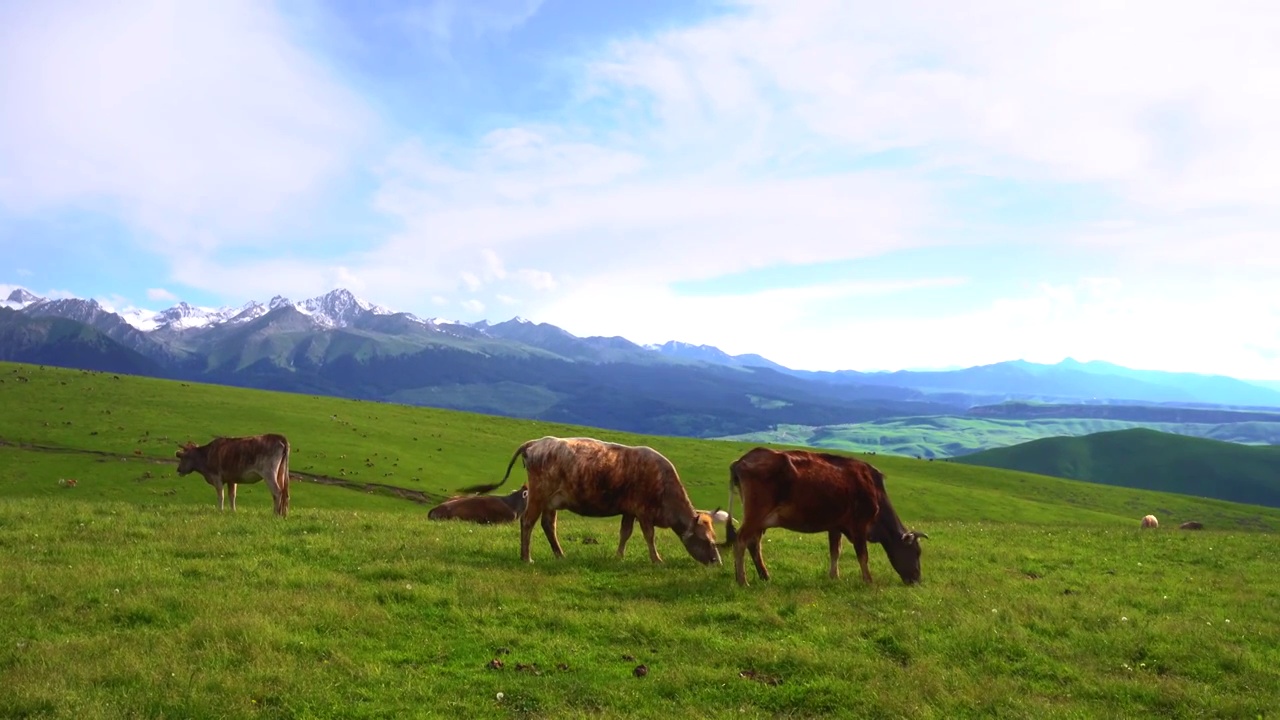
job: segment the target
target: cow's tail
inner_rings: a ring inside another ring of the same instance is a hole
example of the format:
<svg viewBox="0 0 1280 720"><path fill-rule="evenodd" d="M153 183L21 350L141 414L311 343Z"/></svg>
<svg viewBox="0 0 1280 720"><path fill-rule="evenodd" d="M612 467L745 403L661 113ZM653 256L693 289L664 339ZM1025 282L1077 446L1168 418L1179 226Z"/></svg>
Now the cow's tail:
<svg viewBox="0 0 1280 720"><path fill-rule="evenodd" d="M728 491L726 527L725 540L720 547L727 547L732 546L735 542L737 534L733 524L733 520L735 489L736 487L740 491L740 486L738 477L736 471L736 462L730 465L730 475Z"/></svg>
<svg viewBox="0 0 1280 720"><path fill-rule="evenodd" d="M501 481L497 483L485 484L464 488L459 492L479 494L486 494L498 488L506 482L514 465L518 459L524 459L527 466L527 454L528 448L534 444L538 440L529 440L517 448L509 463L505 474Z"/></svg>
<svg viewBox="0 0 1280 720"><path fill-rule="evenodd" d="M290 482L289 464L290 444L286 438L283 442L283 455L281 463L277 471L277 485L280 490L280 513L282 517L287 515L289 507L290 490L289 492Z"/></svg>

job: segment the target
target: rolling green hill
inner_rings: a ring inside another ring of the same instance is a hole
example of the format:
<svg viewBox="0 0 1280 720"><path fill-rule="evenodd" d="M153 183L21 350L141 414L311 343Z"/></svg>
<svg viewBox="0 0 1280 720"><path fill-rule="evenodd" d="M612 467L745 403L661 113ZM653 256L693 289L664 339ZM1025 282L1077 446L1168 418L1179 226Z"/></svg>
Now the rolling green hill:
<svg viewBox="0 0 1280 720"><path fill-rule="evenodd" d="M924 458L958 457L985 450L1010 446L1042 438L1065 436L1079 436L1108 431L1143 428L1182 435L1246 444L1280 445L1280 421L1258 420L1240 413L1249 420L1225 422L1159 422L1083 417L1006 418L944 415L881 419L849 424L818 426L780 424L771 430L727 436L721 439L748 442L793 444L861 452L873 452Z"/></svg>
<svg viewBox="0 0 1280 720"><path fill-rule="evenodd" d="M1145 429L1133 429L1098 433L1081 437L1046 438L1010 447L984 451L955 459L959 463L1017 470L1119 486L1154 489L1280 507L1280 447L1258 447L1182 436Z"/></svg>
<svg viewBox="0 0 1280 720"><path fill-rule="evenodd" d="M136 482L140 492L197 486L197 495L213 496L201 479L177 478L169 470L177 445L190 439L203 443L214 436L283 432L292 442L291 471L345 482L388 485L438 497L500 477L514 449L524 440L543 435L587 435L623 443L651 445L673 459L695 504L709 509L726 502L728 464L756 444L643 435L421 407L244 389L57 368L0 363L0 405L11 410L0 414L0 440L14 446L36 446L97 453L99 458L124 458L123 465L140 464L135 476L151 469L153 477ZM961 464L876 455L873 462L886 473L894 501L908 525L961 518L996 522L1126 524L1157 508L1165 519L1195 519L1223 526L1252 529L1280 529L1280 512L1187 496L1096 485ZM76 488L80 495L93 495L100 484L91 477Z"/></svg>

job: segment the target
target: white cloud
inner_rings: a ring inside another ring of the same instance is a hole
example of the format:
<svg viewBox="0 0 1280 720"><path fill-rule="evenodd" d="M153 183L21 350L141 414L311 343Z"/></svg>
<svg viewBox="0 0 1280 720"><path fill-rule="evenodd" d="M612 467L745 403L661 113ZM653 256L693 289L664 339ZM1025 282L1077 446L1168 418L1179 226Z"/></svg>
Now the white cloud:
<svg viewBox="0 0 1280 720"><path fill-rule="evenodd" d="M0 8L0 107L22 110L0 113L0 204L20 213L75 206L113 215L159 239L154 249L189 254L231 242L257 242L275 223L300 210L348 165L350 151L362 141L372 121L360 100L332 79L328 71L300 48L271 6L242 0L211 3L16 3Z"/></svg>
<svg viewBox="0 0 1280 720"><path fill-rule="evenodd" d="M484 312L485 306L483 302L475 299L468 299L460 303L463 308L470 312L478 314Z"/></svg>
<svg viewBox="0 0 1280 720"><path fill-rule="evenodd" d="M826 367L833 370L847 365L828 366L840 356L849 363L848 348L859 343L842 341L843 335L824 329L833 322L825 307L833 301L894 295L916 289L958 287L968 282L962 277L923 278L905 281L849 281L735 294L689 296L678 294L659 284L641 284L620 276L581 285L565 296L539 307L529 317L558 325L577 335L621 335L640 344L659 343L674 339L711 344L733 354L754 352L795 367ZM819 337L829 338L821 343L814 340Z"/></svg>
<svg viewBox="0 0 1280 720"><path fill-rule="evenodd" d="M894 295L928 287L964 289L960 278L931 278L912 281L875 283L839 283L738 295L680 297L662 287L634 286L610 288L607 302L601 302L603 288L587 288L531 315L534 320L554 322L579 335L620 334L642 344L676 339L711 344L733 354L757 353L784 365L805 369L895 369L932 366L973 366L1015 359L1052 363L1070 356L1082 361L1098 359L1143 368L1231 374L1238 377L1280 378L1280 296L1264 293L1267 283L1243 285L1224 280L1200 283L1193 295L1175 287L1148 286L1112 278L1087 278L1071 284L1041 284L970 310L955 310L944 304L923 314L895 311ZM836 318L824 313L824 305L850 296L863 298L863 305L876 311Z"/></svg>
<svg viewBox="0 0 1280 720"><path fill-rule="evenodd" d="M525 22L536 13L544 0L488 0L482 3L469 0L432 0L424 3L412 5L391 15L387 21L413 33L424 34L438 52L447 55L448 46L459 31L474 37L489 35L504 35Z"/></svg>
<svg viewBox="0 0 1280 720"><path fill-rule="evenodd" d="M162 288L150 288L146 291L147 299L155 301L163 301L168 302L177 301L179 298L171 292Z"/></svg>
<svg viewBox="0 0 1280 720"><path fill-rule="evenodd" d="M552 291L557 289L559 284L550 272L525 268L520 270L517 274L520 279L532 289L538 291Z"/></svg>

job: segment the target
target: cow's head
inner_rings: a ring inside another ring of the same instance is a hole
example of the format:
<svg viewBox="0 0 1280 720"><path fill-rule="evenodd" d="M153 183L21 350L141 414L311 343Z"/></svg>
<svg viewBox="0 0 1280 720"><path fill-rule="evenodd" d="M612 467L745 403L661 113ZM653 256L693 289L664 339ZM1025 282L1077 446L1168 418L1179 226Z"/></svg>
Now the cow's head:
<svg viewBox="0 0 1280 720"><path fill-rule="evenodd" d="M721 560L716 541L711 515L704 512L699 512L694 515L689 525L680 535L682 542L691 556L698 561L706 565L721 564Z"/></svg>
<svg viewBox="0 0 1280 720"><path fill-rule="evenodd" d="M919 582L922 576L920 563L921 551L919 540L929 538L924 532L909 531L896 538L886 538L881 541L891 564L906 584L914 584Z"/></svg>
<svg viewBox="0 0 1280 720"><path fill-rule="evenodd" d="M527 508L528 496L528 489L527 484L507 496L507 504L517 516L522 516Z"/></svg>
<svg viewBox="0 0 1280 720"><path fill-rule="evenodd" d="M184 445L180 446L180 449L176 452L176 456L179 461L177 470L177 474L185 476L195 470L196 454L197 446L192 442L188 442Z"/></svg>

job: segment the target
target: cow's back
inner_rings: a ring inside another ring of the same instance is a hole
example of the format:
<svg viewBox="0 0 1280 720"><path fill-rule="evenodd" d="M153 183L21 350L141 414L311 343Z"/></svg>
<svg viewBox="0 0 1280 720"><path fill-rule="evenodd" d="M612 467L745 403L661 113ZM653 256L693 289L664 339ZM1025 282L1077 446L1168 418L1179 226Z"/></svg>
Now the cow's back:
<svg viewBox="0 0 1280 720"><path fill-rule="evenodd" d="M664 500L674 485L679 485L678 475L668 459L652 448L627 446L588 438L544 438L530 449L527 460L529 494L550 509L565 509L584 516L606 517L622 514L656 518L662 516Z"/></svg>
<svg viewBox="0 0 1280 720"><path fill-rule="evenodd" d="M207 458L209 470L220 476L223 482L230 483L256 482L266 477L266 473L273 472L277 460L288 461L289 443L283 435L273 433L257 436L230 438L217 438L210 443Z"/></svg>
<svg viewBox="0 0 1280 720"><path fill-rule="evenodd" d="M731 464L731 470L748 506L769 507L779 526L801 532L816 532L851 524L864 525L874 521L878 513L880 501L874 468L854 458L801 451L778 452L758 447Z"/></svg>

